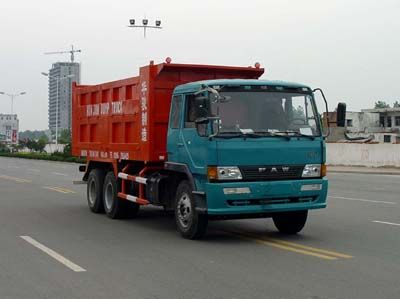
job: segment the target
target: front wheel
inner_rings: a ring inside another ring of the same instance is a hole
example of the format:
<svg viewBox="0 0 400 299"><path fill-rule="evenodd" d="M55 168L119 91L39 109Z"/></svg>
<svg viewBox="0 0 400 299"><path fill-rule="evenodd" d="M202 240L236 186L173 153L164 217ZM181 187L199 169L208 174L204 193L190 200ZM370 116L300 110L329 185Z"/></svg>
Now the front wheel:
<svg viewBox="0 0 400 299"><path fill-rule="evenodd" d="M307 219L308 213L307 209L304 211L285 212L276 214L272 217L275 225L279 232L286 234L295 234L301 231L305 225Z"/></svg>
<svg viewBox="0 0 400 299"><path fill-rule="evenodd" d="M192 193L193 190L188 181L185 180L180 183L177 189L175 200L175 217L177 228L180 233L184 238L191 239L199 239L203 237L207 232L208 220L207 215L203 214L199 214L196 210L196 204L195 199Z"/></svg>

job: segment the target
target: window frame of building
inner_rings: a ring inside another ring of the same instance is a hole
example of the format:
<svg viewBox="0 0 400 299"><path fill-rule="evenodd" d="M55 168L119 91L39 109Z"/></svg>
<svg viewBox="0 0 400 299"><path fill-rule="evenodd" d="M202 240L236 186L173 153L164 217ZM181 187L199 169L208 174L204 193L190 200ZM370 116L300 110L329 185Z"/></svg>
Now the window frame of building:
<svg viewBox="0 0 400 299"><path fill-rule="evenodd" d="M387 119L387 127L391 128L392 126L392 120L391 116L388 116Z"/></svg>
<svg viewBox="0 0 400 299"><path fill-rule="evenodd" d="M383 142L386 143L391 143L391 135L389 135L385 134L384 136L383 134Z"/></svg>
<svg viewBox="0 0 400 299"><path fill-rule="evenodd" d="M379 119L379 123L381 127L385 127L385 117L384 116L380 116Z"/></svg>
<svg viewBox="0 0 400 299"><path fill-rule="evenodd" d="M353 127L353 119L346 119L346 126L349 127Z"/></svg>
<svg viewBox="0 0 400 299"><path fill-rule="evenodd" d="M400 116L395 116L395 125L396 127L400 127Z"/></svg>

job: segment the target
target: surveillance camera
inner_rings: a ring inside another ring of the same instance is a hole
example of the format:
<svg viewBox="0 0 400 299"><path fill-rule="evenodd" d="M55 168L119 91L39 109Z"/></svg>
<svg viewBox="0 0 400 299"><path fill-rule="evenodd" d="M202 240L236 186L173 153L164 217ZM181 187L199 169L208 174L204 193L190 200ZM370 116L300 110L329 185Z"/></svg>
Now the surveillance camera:
<svg viewBox="0 0 400 299"><path fill-rule="evenodd" d="M135 25L135 19L131 19L129 20L130 24L131 25Z"/></svg>
<svg viewBox="0 0 400 299"><path fill-rule="evenodd" d="M143 19L142 22L144 26L147 26L148 24L148 19Z"/></svg>
<svg viewBox="0 0 400 299"><path fill-rule="evenodd" d="M156 20L156 23L155 21L156 26L160 26L161 25L161 21L160 20Z"/></svg>

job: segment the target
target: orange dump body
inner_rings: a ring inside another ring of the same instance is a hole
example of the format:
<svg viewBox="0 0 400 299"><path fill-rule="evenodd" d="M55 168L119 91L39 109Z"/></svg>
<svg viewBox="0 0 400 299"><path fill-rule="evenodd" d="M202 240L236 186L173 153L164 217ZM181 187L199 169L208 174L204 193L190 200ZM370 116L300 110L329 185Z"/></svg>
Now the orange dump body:
<svg viewBox="0 0 400 299"><path fill-rule="evenodd" d="M235 67L162 63L157 65L151 64L140 68L139 76L121 80L95 85L73 85L72 114L72 152L74 156L87 157L88 160L106 161L125 160L131 160L149 162L161 162L167 159L166 143L168 123L172 93L175 87L182 84L201 80L216 79L258 79L263 73L263 69L247 67Z"/></svg>

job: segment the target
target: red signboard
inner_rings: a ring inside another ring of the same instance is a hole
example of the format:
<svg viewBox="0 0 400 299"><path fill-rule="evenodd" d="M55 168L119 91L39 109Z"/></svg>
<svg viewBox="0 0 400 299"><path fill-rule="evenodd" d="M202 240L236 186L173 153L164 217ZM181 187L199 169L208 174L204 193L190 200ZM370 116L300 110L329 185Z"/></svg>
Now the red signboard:
<svg viewBox="0 0 400 299"><path fill-rule="evenodd" d="M13 130L12 133L12 143L17 143L17 130Z"/></svg>

